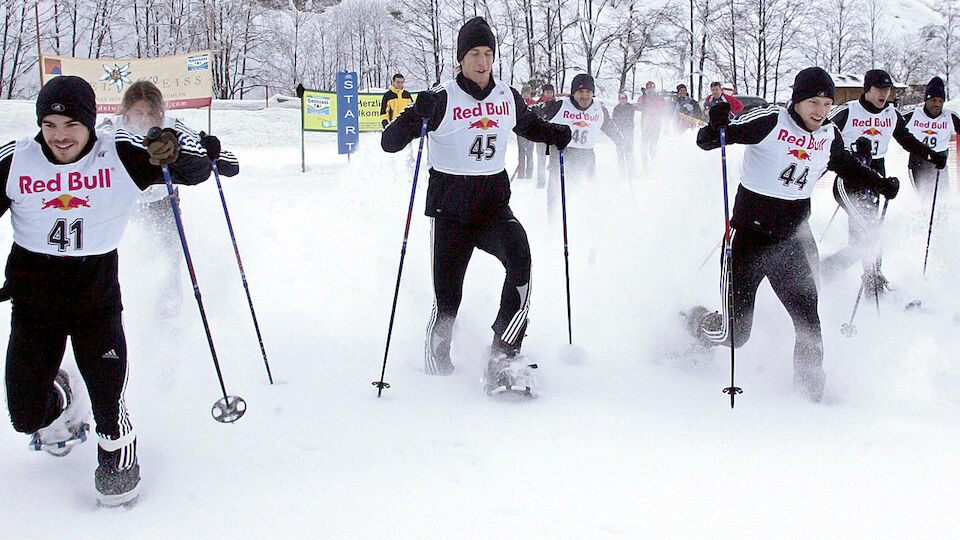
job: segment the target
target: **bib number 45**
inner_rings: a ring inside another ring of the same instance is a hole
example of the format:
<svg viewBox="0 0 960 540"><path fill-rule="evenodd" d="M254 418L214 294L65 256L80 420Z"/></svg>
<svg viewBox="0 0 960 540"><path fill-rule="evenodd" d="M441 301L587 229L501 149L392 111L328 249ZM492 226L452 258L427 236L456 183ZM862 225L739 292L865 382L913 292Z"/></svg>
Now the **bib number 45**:
<svg viewBox="0 0 960 540"><path fill-rule="evenodd" d="M474 141L471 145L468 153L476 158L477 162L484 159L489 160L495 156L496 152L496 145L497 135L477 135Z"/></svg>
<svg viewBox="0 0 960 540"><path fill-rule="evenodd" d="M783 181L783 186L788 186L791 184L796 184L798 190L802 190L807 182L808 178L809 167L804 167L804 169L800 175L796 177L797 167L797 163L791 163L779 174L779 179Z"/></svg>

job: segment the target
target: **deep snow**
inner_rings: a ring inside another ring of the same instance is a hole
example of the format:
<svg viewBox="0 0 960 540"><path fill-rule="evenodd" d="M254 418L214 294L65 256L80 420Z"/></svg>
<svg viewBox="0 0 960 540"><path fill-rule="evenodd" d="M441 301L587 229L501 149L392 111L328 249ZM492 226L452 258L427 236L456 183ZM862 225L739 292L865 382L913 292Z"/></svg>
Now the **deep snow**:
<svg viewBox="0 0 960 540"><path fill-rule="evenodd" d="M95 437L62 460L26 450L27 436L0 428L0 492L4 537L241 537L407 538L822 537L949 537L957 532L960 379L956 274L960 259L953 246L960 223L953 194L942 199L926 282L920 276L928 216L906 181L906 154L894 144L887 167L905 183L887 216L884 268L899 294L882 304L879 321L872 303L861 306L855 339L839 335L858 287L858 270L823 285L820 308L825 340L826 399L819 406L805 401L791 389L793 334L789 318L766 283L761 286L753 338L737 354L737 383L745 390L732 411L721 389L729 384L728 349L696 363L664 353L679 334L679 311L695 303L719 307L717 261L696 269L723 232L719 153L698 150L692 132L660 139L659 161L629 186L617 179L615 154L607 140L598 147L599 181L585 187L569 179L569 237L574 339L589 355L582 363L561 362L567 334L561 226L547 217L544 192L527 181L515 181L512 207L527 230L533 253L533 303L524 351L540 365L541 399L508 404L485 398L478 383L503 276L497 260L478 251L469 268L453 349L456 374L443 379L422 373L423 334L431 305L427 219L422 215L425 180L421 174L386 377L392 385L379 400L370 382L379 377L412 176L404 153L389 156L380 150L378 134L363 134L361 150L350 161L337 154L334 136L307 133L308 173L300 173L299 122L296 110L272 108L258 111L213 110L214 130L241 161L241 175L223 183L276 384L268 384L214 182L181 190L185 226L228 391L246 398L249 412L233 426L215 423L208 412L220 392L185 268L183 310L174 325L156 317L155 251L145 233L132 223L121 246L121 273L131 368L127 399L138 434L143 479L141 502L131 510L97 510L94 497ZM0 102L0 140L31 136L37 131L31 102ZM813 231L818 239L834 208L827 175L814 197ZM830 254L845 243L846 220L841 212L820 248ZM204 128L207 111L177 111L191 126ZM903 313L902 304L921 296L932 313ZM742 147L728 153L733 191ZM2 219L0 246L10 242L9 219Z"/></svg>

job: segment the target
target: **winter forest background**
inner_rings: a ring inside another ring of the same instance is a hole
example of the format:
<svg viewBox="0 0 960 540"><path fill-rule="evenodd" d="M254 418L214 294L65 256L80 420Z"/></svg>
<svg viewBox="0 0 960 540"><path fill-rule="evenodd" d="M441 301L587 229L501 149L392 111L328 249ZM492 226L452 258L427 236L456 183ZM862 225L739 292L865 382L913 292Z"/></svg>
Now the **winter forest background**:
<svg viewBox="0 0 960 540"><path fill-rule="evenodd" d="M597 76L599 94L637 90L651 79L662 89L685 81L698 98L713 79L733 83L740 93L758 95L768 100L782 99L795 71L814 64L831 71L858 74L875 67L887 69L900 83L923 84L933 75L942 75L948 83L948 97L957 93L960 79L951 76L960 62L960 3L955 0L397 0L44 0L2 0L2 57L0 61L0 97L32 99L39 88L37 40L45 54L112 58L161 56L211 48L214 52L214 96L233 99L262 97L265 91L292 94L298 83L321 89L333 88L337 71L358 71L364 87L386 88L393 72L405 73L409 89L418 90L453 75L456 33L463 20L479 14L490 20L500 45L494 75L512 85L552 83L565 90L574 74L585 71Z"/></svg>

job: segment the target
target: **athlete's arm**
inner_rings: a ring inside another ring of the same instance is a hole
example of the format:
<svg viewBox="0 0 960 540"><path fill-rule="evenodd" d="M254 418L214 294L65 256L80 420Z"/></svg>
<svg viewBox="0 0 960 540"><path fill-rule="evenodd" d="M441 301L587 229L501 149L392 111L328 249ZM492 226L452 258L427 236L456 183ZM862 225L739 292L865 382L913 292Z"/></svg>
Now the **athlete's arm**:
<svg viewBox="0 0 960 540"><path fill-rule="evenodd" d="M601 126L601 131L609 137L615 144L618 147L622 146L624 136L619 128L613 121L606 108L607 107L601 107L604 117L603 123Z"/></svg>
<svg viewBox="0 0 960 540"><path fill-rule="evenodd" d="M845 180L867 189L879 190L884 179L874 170L866 166L846 148L839 129L835 127L836 131L830 150L830 159L826 168L835 172Z"/></svg>
<svg viewBox="0 0 960 540"><path fill-rule="evenodd" d="M398 152L404 148L414 139L420 136L422 119L428 117L427 132L436 130L443 118L446 110L447 96L446 89L439 87L433 89L420 92L416 101L406 107L384 130L381 137L381 146L384 151L391 153Z"/></svg>
<svg viewBox="0 0 960 540"><path fill-rule="evenodd" d="M909 152L925 156L930 153L930 149L920 141L907 129L904 117L897 111L895 111L897 119L895 128L893 133L893 137L903 148Z"/></svg>
<svg viewBox="0 0 960 540"><path fill-rule="evenodd" d="M516 124L512 131L529 140L535 142L554 143L554 125L545 120L527 104L520 94L516 89L511 88L515 100L515 104L517 112ZM536 106L540 107L548 103L544 103Z"/></svg>
<svg viewBox="0 0 960 540"><path fill-rule="evenodd" d="M219 174L225 177L231 177L236 176L239 172L239 161L233 153L225 149L221 149L220 154L216 161ZM201 138L199 134L180 120L176 118L174 129L179 133L186 133L199 140Z"/></svg>
<svg viewBox="0 0 960 540"><path fill-rule="evenodd" d="M164 183L161 167L150 164L143 137L133 135L120 128L115 135L118 155L125 168L140 189L145 189L150 185ZM177 160L168 166L174 183L188 185L200 184L210 176L211 164L205 150L197 139L185 133L178 133L179 149Z"/></svg>
<svg viewBox="0 0 960 540"><path fill-rule="evenodd" d="M951 116L953 121L954 129L956 133L960 134L960 116L955 112L951 112Z"/></svg>
<svg viewBox="0 0 960 540"><path fill-rule="evenodd" d="M727 144L756 144L762 141L775 127L778 121L778 111L776 106L769 106L752 110L734 121L727 126L725 135ZM720 147L720 138L719 129L708 124L698 131L697 140L697 145L704 150L711 150Z"/></svg>
<svg viewBox="0 0 960 540"><path fill-rule="evenodd" d="M845 104L833 109L828 115L828 120L835 124L841 132L844 128L849 116L849 107Z"/></svg>
<svg viewBox="0 0 960 540"><path fill-rule="evenodd" d="M8 197L6 193L6 188L16 142L12 141L0 147L0 217L10 208L12 202Z"/></svg>

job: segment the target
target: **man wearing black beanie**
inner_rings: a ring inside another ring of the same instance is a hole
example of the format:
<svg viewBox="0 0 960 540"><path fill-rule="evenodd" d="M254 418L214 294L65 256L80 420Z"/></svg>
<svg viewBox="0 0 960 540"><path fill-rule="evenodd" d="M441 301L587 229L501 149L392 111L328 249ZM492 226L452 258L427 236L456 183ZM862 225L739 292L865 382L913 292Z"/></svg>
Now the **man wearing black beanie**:
<svg viewBox="0 0 960 540"><path fill-rule="evenodd" d="M594 100L595 82L591 75L581 72L573 78L570 88L570 97L538 105L538 113L549 121L569 126L573 135L569 146L564 152L565 175L567 184L594 179L596 172L596 160L594 147L601 132L614 141L617 147L621 146L622 134L604 105ZM550 159L549 170L550 170L547 196L549 215L556 218L560 200L559 160Z"/></svg>
<svg viewBox="0 0 960 540"><path fill-rule="evenodd" d="M882 69L873 69L866 72L864 79L864 92L859 99L839 106L831 112L830 119L840 130L845 144L852 149L857 141L868 151L867 164L881 175L885 174L885 157L892 137L908 152L929 156L934 160L933 153L908 131L904 119L892 104L890 98L894 84L889 74ZM836 179L833 187L835 198L848 214L849 246L823 259L824 277L829 278L835 277L858 260L862 260L864 285L870 294L881 294L889 288L888 282L879 269L879 194L839 174Z"/></svg>
<svg viewBox="0 0 960 540"><path fill-rule="evenodd" d="M903 117L908 130L930 150L940 158L938 162L931 161L928 154L911 153L908 164L911 182L915 190L928 201L932 198L934 187L941 193L948 192L950 184L949 170L946 166L950 148L949 142L951 134L960 132L960 115L943 107L946 95L943 79L935 76L929 82L925 90L923 107L915 108Z"/></svg>
<svg viewBox="0 0 960 540"><path fill-rule="evenodd" d="M732 289L732 306L725 297L721 314L697 305L686 313L688 330L702 346L726 345L743 346L750 337L756 292L765 277L792 318L796 336L794 352L794 385L809 399L818 403L822 398L824 386L822 332L817 308L818 298L816 275L817 247L809 226L810 199L817 181L829 168L891 198L897 194L899 184L896 178L885 178L860 163L846 148L837 128L825 120L834 100L834 83L822 68L812 67L797 73L793 89L793 98L787 107L772 105L751 110L730 123L728 103L718 103L709 110L710 123L698 132L697 143L704 151L720 147L720 132L724 129L727 144L745 144L742 173L730 223L731 259L733 282L722 284L723 290ZM728 323L731 310L734 322L732 336ZM729 276L724 268L723 279Z"/></svg>
<svg viewBox="0 0 960 540"><path fill-rule="evenodd" d="M4 290L13 303L5 374L8 410L15 430L33 435L29 446L61 456L86 439L91 406L99 439L97 468L94 478L100 504L108 506L127 504L136 498L140 478L136 450L136 436L123 403L127 366L116 248L141 190L163 181L160 164L169 165L180 183L195 184L207 179L211 165L198 139L171 130L149 145L125 132L94 132L96 109L94 90L81 77L57 76L41 88L36 105L39 134L0 146L0 214L11 210L14 242L7 263ZM75 392L81 382L60 368L68 335L91 403Z"/></svg>
<svg viewBox="0 0 960 540"><path fill-rule="evenodd" d="M457 38L457 77L419 95L413 106L407 108L383 131L381 145L386 152L398 152L420 135L424 120L430 168L425 214L432 219L434 308L428 325L425 350L425 373L433 375L449 375L455 370L450 355L454 323L459 307L467 265L476 247L499 258L507 273L501 292L500 309L492 326L494 334L483 379L487 395L510 393L536 396L536 380L520 349L526 331L530 297L530 252L525 230L510 210L510 182L504 166L507 144L511 131L529 140L564 148L571 138L569 127L548 123L530 111L519 92L491 76L496 45L492 30L483 18L477 17L464 23Z"/></svg>

